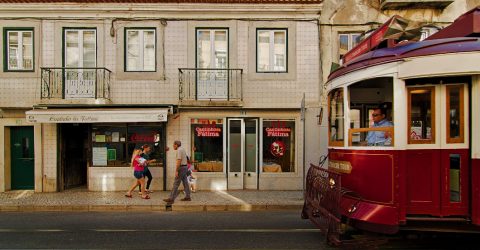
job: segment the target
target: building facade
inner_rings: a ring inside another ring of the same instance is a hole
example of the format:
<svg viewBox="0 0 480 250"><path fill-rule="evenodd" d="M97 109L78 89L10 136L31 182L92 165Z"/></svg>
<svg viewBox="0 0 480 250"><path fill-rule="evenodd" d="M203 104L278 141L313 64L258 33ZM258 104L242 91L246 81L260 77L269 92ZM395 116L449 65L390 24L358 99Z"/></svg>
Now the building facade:
<svg viewBox="0 0 480 250"><path fill-rule="evenodd" d="M130 160L133 149L148 143L153 149L151 156L158 161L149 167L154 177L151 190L169 190L173 182L175 155L172 145L175 140L181 140L197 171L198 190L231 189L285 190L302 190L306 163L317 161L319 149L320 84L322 76L320 69L319 20L321 1L310 0L285 2L281 1L192 1L65 1L0 1L1 50L0 93L0 181L0 192L18 189L33 189L37 192L54 192L85 185L91 191L127 190L133 179Z"/></svg>

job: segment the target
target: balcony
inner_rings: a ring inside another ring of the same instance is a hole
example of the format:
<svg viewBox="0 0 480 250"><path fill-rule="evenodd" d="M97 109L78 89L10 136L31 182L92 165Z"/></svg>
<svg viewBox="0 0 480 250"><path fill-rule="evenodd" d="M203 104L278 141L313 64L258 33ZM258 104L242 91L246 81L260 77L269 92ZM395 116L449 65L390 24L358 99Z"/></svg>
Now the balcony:
<svg viewBox="0 0 480 250"><path fill-rule="evenodd" d="M381 8L382 10L386 10L391 9L391 10L398 9L408 9L413 8L411 9L427 8L442 9L446 7L454 1L455 0L381 0Z"/></svg>
<svg viewBox="0 0 480 250"><path fill-rule="evenodd" d="M42 104L101 104L110 103L110 84L112 72L106 68L75 68L55 67L51 68L41 67L41 94L40 96Z"/></svg>
<svg viewBox="0 0 480 250"><path fill-rule="evenodd" d="M242 92L242 81L243 69L215 69L193 68L179 68L179 94L180 104L183 106L241 106L243 101Z"/></svg>

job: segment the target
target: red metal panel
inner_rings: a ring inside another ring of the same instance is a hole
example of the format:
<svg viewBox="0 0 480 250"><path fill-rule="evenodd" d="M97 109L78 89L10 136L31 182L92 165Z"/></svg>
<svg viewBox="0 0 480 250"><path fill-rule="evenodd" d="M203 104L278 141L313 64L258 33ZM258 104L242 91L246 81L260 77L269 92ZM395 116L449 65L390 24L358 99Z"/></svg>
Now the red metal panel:
<svg viewBox="0 0 480 250"><path fill-rule="evenodd" d="M477 7L464 14L457 18L452 24L436 33L427 38L426 40L440 39L444 38L461 37L465 37L480 33L480 7Z"/></svg>
<svg viewBox="0 0 480 250"><path fill-rule="evenodd" d="M471 208L472 216L471 214L472 222L473 224L480 225L480 159L472 159L471 164L471 179L472 183Z"/></svg>
<svg viewBox="0 0 480 250"><path fill-rule="evenodd" d="M347 161L351 163L352 168L351 173L342 175L342 187L352 191L361 195L362 199L373 202L393 205L398 200L395 200L395 192L394 188L395 178L394 151L378 150L361 151L359 150L330 150L329 160Z"/></svg>
<svg viewBox="0 0 480 250"><path fill-rule="evenodd" d="M440 214L440 167L440 150L407 150L406 155L406 174L407 196L407 214L427 214L439 216Z"/></svg>

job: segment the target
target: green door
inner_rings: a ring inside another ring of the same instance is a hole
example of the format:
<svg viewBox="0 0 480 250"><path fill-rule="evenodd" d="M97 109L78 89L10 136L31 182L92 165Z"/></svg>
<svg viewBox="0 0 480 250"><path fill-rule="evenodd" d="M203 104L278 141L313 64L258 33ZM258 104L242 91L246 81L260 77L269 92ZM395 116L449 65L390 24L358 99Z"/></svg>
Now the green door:
<svg viewBox="0 0 480 250"><path fill-rule="evenodd" d="M33 127L11 127L11 182L12 190L17 189L34 189L34 138Z"/></svg>

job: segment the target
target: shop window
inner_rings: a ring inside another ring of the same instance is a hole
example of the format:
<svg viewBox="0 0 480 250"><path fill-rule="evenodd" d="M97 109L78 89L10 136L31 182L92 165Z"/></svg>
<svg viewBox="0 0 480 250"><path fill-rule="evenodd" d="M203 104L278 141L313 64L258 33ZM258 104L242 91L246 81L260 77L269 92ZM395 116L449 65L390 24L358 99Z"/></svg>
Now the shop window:
<svg viewBox="0 0 480 250"><path fill-rule="evenodd" d="M408 89L408 122L409 126L408 133L408 144L424 144L435 143L435 107L435 92L434 87L412 87Z"/></svg>
<svg viewBox="0 0 480 250"><path fill-rule="evenodd" d="M191 159L194 163L195 169L201 172L223 172L223 119L191 119L192 152Z"/></svg>
<svg viewBox="0 0 480 250"><path fill-rule="evenodd" d="M446 107L447 129L447 143L464 143L464 116L463 114L464 110L463 99L463 85L447 85L446 87L447 103Z"/></svg>
<svg viewBox="0 0 480 250"><path fill-rule="evenodd" d="M263 120L263 157L262 172L295 172L295 121L287 120Z"/></svg>
<svg viewBox="0 0 480 250"><path fill-rule="evenodd" d="M287 72L287 29L273 29L275 30L257 29L257 72Z"/></svg>
<svg viewBox="0 0 480 250"><path fill-rule="evenodd" d="M3 50L7 53L4 58L4 63L5 71L33 71L34 63L34 49L33 45L34 39L33 28L27 28L23 29L5 29L4 31L5 45L7 47Z"/></svg>
<svg viewBox="0 0 480 250"><path fill-rule="evenodd" d="M92 165L95 166L122 167L130 167L131 156L135 148L139 148L146 144L150 145L152 150L149 157L151 159L156 159L156 163L151 163L148 167L159 167L163 166L165 154L163 126L115 125L94 125L92 128Z"/></svg>
<svg viewBox="0 0 480 250"><path fill-rule="evenodd" d="M333 89L329 94L329 146L343 146L344 140L344 117L343 112L344 114L343 107L343 88Z"/></svg>
<svg viewBox="0 0 480 250"><path fill-rule="evenodd" d="M141 29L125 28L125 39L126 43L125 50L125 71L155 71L156 67L156 34L155 29Z"/></svg>
<svg viewBox="0 0 480 250"><path fill-rule="evenodd" d="M388 77L383 77L365 80L348 86L349 108L349 117L350 125L348 129L348 138L349 146L394 146L394 141L393 112L392 108L393 102L393 79Z"/></svg>

